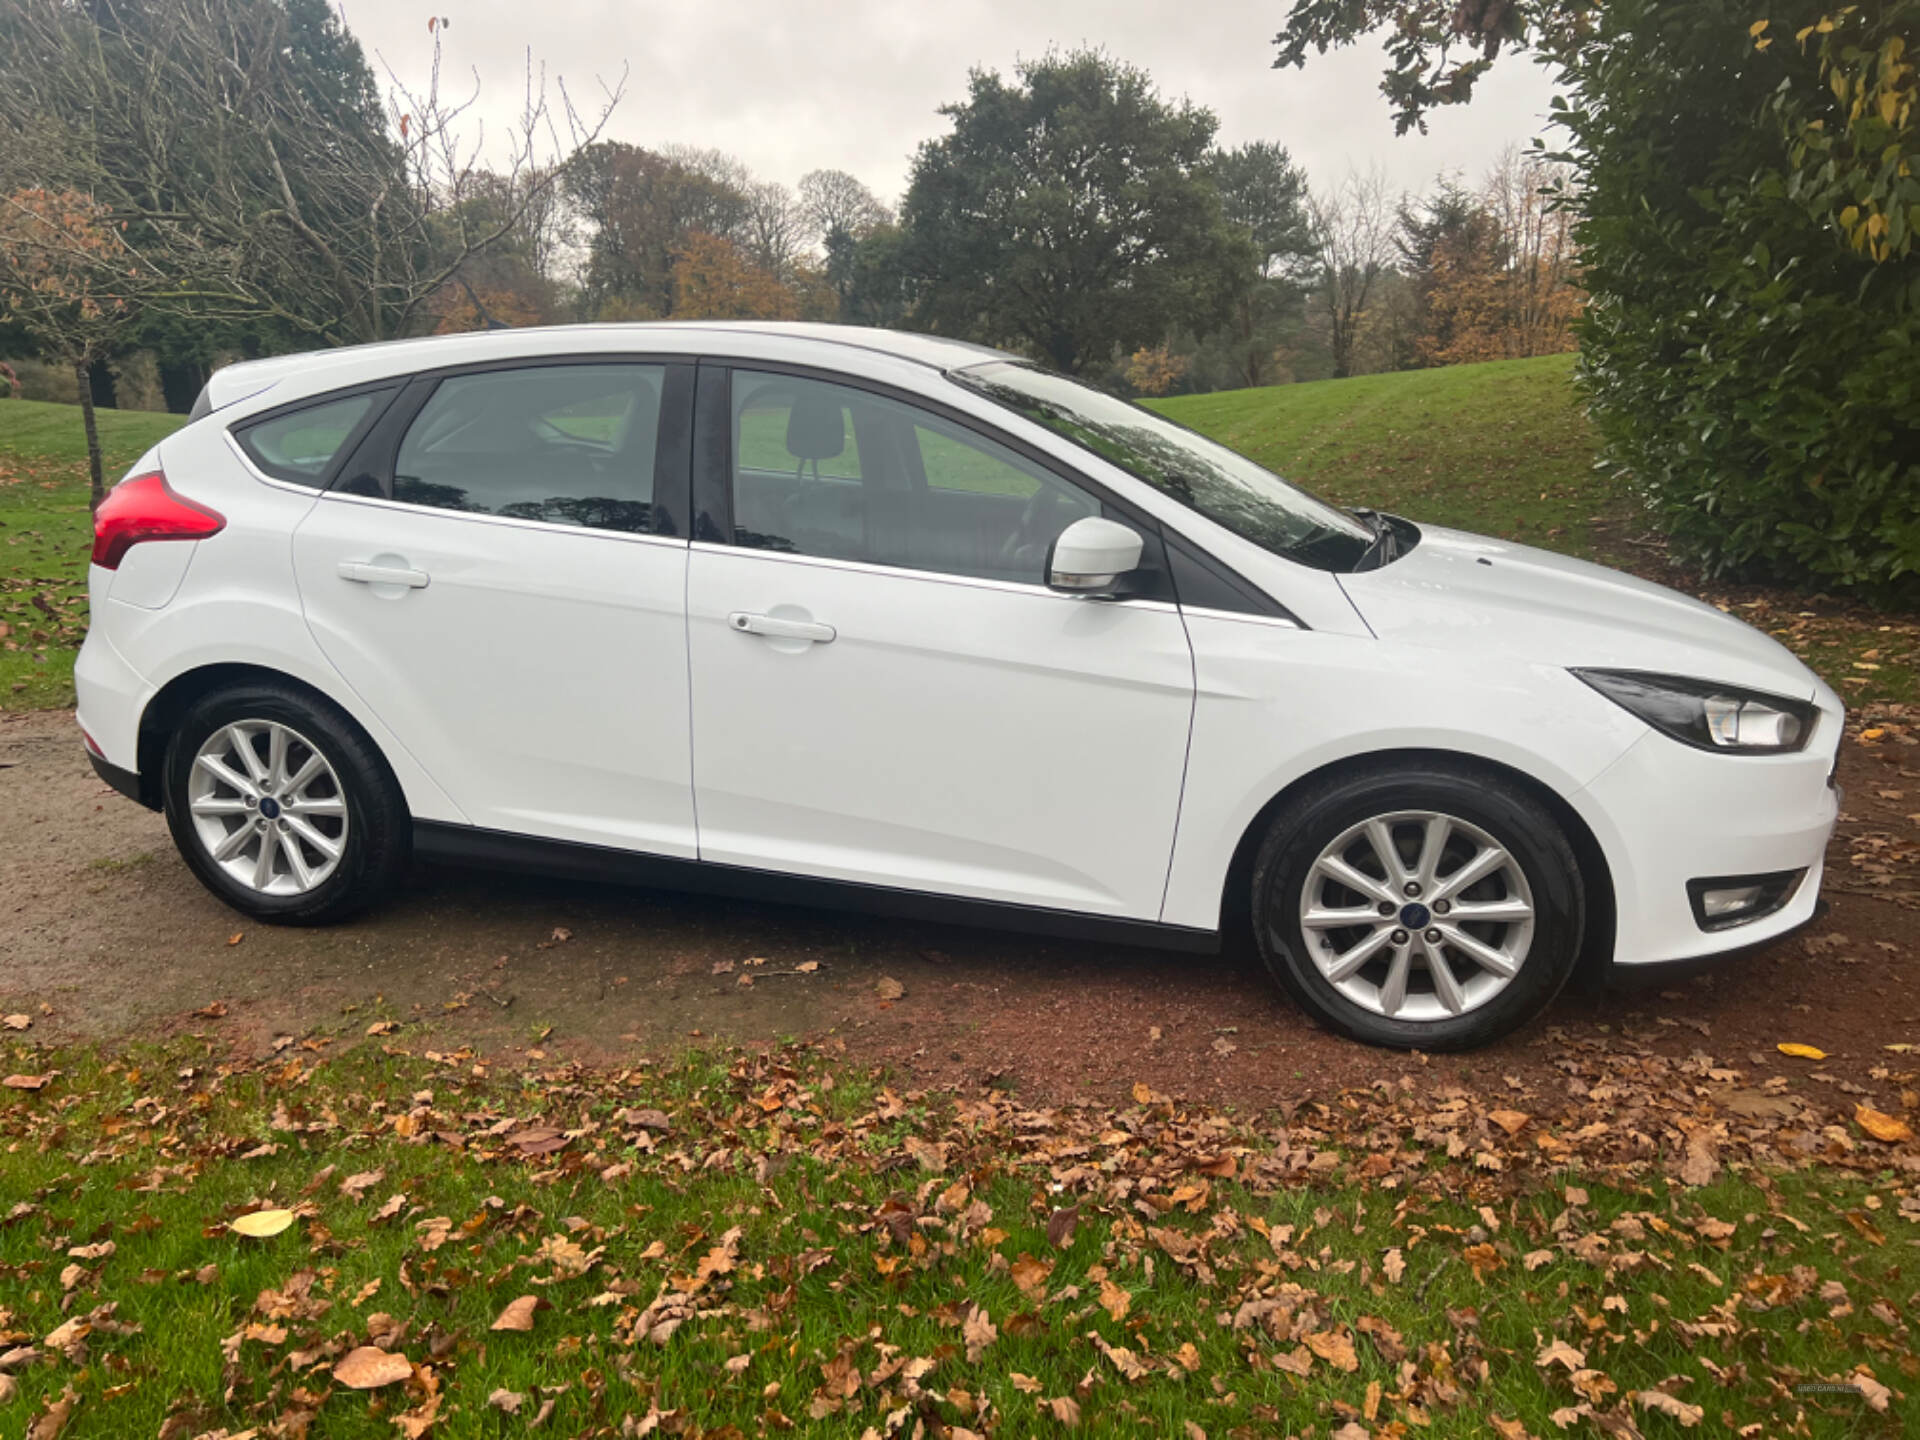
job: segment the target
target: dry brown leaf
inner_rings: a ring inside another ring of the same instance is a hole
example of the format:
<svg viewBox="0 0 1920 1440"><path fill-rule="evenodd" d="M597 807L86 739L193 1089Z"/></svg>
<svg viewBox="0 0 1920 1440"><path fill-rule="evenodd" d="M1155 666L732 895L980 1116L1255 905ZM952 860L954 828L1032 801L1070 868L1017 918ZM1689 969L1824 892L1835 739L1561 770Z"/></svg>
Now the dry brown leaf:
<svg viewBox="0 0 1920 1440"><path fill-rule="evenodd" d="M333 1367L332 1376L338 1383L357 1390L376 1389L411 1378L413 1367L404 1355L393 1353L374 1346L360 1346L351 1351Z"/></svg>
<svg viewBox="0 0 1920 1440"><path fill-rule="evenodd" d="M1043 1408L1054 1419L1068 1428L1076 1428L1080 1422L1081 1416L1080 1406L1077 1401L1070 1397L1064 1396L1046 1399L1043 1403Z"/></svg>
<svg viewBox="0 0 1920 1440"><path fill-rule="evenodd" d="M1054 1267L1051 1261L1037 1259L1024 1252L1011 1265L1010 1272L1014 1281L1023 1294L1030 1300L1037 1303L1045 1298L1046 1282Z"/></svg>
<svg viewBox="0 0 1920 1440"><path fill-rule="evenodd" d="M1042 1388L1041 1383L1034 1377L1018 1372L1009 1372L1009 1379L1015 1389L1025 1394L1037 1395Z"/></svg>
<svg viewBox="0 0 1920 1440"><path fill-rule="evenodd" d="M901 982L891 976L884 976L876 983L875 990L876 997L884 1001L894 1001L904 997L905 987Z"/></svg>
<svg viewBox="0 0 1920 1440"><path fill-rule="evenodd" d="M1067 1248L1072 1242L1080 1212L1079 1205L1056 1208L1049 1217L1047 1231L1049 1243L1056 1248Z"/></svg>
<svg viewBox="0 0 1920 1440"><path fill-rule="evenodd" d="M1525 1113L1510 1109L1496 1109L1489 1114L1489 1119L1509 1135L1515 1135L1530 1122L1531 1116Z"/></svg>
<svg viewBox="0 0 1920 1440"><path fill-rule="evenodd" d="M0 1080L0 1086L12 1089L26 1091L37 1091L45 1087L60 1072L51 1071L41 1075L11 1074Z"/></svg>
<svg viewBox="0 0 1920 1440"><path fill-rule="evenodd" d="M1387 1249L1383 1257L1383 1268L1390 1282L1399 1284L1406 1272L1407 1266L1402 1251L1397 1247Z"/></svg>
<svg viewBox="0 0 1920 1440"><path fill-rule="evenodd" d="M1557 1338L1539 1352L1536 1361L1537 1366L1546 1367L1558 1362L1570 1373L1584 1368L1585 1360L1584 1352L1569 1345L1564 1341Z"/></svg>
<svg viewBox="0 0 1920 1440"><path fill-rule="evenodd" d="M77 1402L77 1393L70 1384L63 1391L60 1397L51 1401L47 1410L40 1415L26 1432L26 1440L56 1440L68 1423Z"/></svg>
<svg viewBox="0 0 1920 1440"><path fill-rule="evenodd" d="M1346 1373L1352 1373L1358 1370L1358 1358L1350 1335L1343 1332L1313 1332L1305 1336L1305 1342L1316 1356Z"/></svg>
<svg viewBox="0 0 1920 1440"><path fill-rule="evenodd" d="M384 1167L370 1171L357 1173L342 1180L339 1187L342 1194L356 1201L362 1199L366 1191L382 1181L385 1174Z"/></svg>
<svg viewBox="0 0 1920 1440"><path fill-rule="evenodd" d="M1462 1252L1462 1256L1472 1268L1476 1278L1484 1282L1487 1276L1502 1268L1504 1261L1492 1243L1483 1243L1466 1247Z"/></svg>
<svg viewBox="0 0 1920 1440"><path fill-rule="evenodd" d="M1644 1409L1656 1410L1679 1421L1683 1427L1690 1428L1699 1424L1704 1417L1704 1407L1689 1404L1658 1390L1631 1391L1631 1398Z"/></svg>
<svg viewBox="0 0 1920 1440"><path fill-rule="evenodd" d="M1101 1305L1115 1322L1124 1321L1129 1313L1132 1299L1131 1293L1113 1282L1110 1278L1103 1278L1100 1283L1099 1300Z"/></svg>
<svg viewBox="0 0 1920 1440"><path fill-rule="evenodd" d="M488 1397L488 1406L509 1415L515 1415L528 1398L526 1394L497 1387Z"/></svg>
<svg viewBox="0 0 1920 1440"><path fill-rule="evenodd" d="M523 1295L509 1303L500 1313L489 1328L493 1331L531 1332L534 1327L534 1317L537 1310L549 1307L549 1302L544 1297L533 1295Z"/></svg>
<svg viewBox="0 0 1920 1440"><path fill-rule="evenodd" d="M987 1312L976 1304L969 1311L962 1325L963 1340L966 1346L967 1360L969 1364L978 1364L987 1348L997 1339L998 1332Z"/></svg>
<svg viewBox="0 0 1920 1440"><path fill-rule="evenodd" d="M923 1169L935 1174L943 1173L947 1163L947 1145L928 1142L917 1136L908 1136L904 1142L904 1147L910 1157Z"/></svg>
<svg viewBox="0 0 1920 1440"><path fill-rule="evenodd" d="M1861 1103L1856 1103L1855 1121L1872 1137L1885 1143L1896 1143L1913 1139L1913 1131L1905 1121Z"/></svg>
<svg viewBox="0 0 1920 1440"><path fill-rule="evenodd" d="M9 1030L23 1031L29 1028L33 1022L31 1016L26 1014L9 1014L0 1020L0 1024Z"/></svg>

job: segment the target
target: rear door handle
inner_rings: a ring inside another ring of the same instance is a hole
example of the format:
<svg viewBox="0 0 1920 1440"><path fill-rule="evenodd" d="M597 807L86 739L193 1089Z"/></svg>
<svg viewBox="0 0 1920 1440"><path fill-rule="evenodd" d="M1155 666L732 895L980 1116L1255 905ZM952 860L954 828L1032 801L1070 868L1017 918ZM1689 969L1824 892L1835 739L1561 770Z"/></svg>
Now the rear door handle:
<svg viewBox="0 0 1920 1440"><path fill-rule="evenodd" d="M795 620L748 612L734 612L728 615L729 627L741 633L780 638L805 640L823 644L832 642L838 634L833 625L817 622Z"/></svg>
<svg viewBox="0 0 1920 1440"><path fill-rule="evenodd" d="M426 588L431 580L426 572L415 569L361 562L342 561L337 567L340 578L357 583L396 585L412 588Z"/></svg>

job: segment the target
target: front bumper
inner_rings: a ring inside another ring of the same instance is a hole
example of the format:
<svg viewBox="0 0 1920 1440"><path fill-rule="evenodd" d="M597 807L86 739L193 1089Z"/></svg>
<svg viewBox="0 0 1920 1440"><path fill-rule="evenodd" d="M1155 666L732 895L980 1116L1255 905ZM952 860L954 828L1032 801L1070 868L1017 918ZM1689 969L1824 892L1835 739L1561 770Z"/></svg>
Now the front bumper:
<svg viewBox="0 0 1920 1440"><path fill-rule="evenodd" d="M1838 815L1838 792L1830 782L1842 724L1840 715L1824 711L1809 750L1791 756L1734 756L1705 753L1651 731L1573 800L1605 851L1615 888L1616 935L1613 959L1617 966L1659 965L1740 951L1777 939L1808 923L1817 910L1826 849ZM1703 877L1759 874L1803 868L1807 876L1784 907L1752 922L1714 930L1702 929L1688 894L1688 882Z"/></svg>

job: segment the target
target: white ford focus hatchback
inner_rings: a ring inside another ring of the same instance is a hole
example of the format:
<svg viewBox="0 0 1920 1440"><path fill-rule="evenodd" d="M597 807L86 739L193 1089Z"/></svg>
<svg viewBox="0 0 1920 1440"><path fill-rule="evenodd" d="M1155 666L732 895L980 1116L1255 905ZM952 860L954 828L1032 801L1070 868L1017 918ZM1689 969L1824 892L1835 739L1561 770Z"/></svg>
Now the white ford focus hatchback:
<svg viewBox="0 0 1920 1440"><path fill-rule="evenodd" d="M1004 355L930 337L815 326L687 324L547 329L428 339L237 365L215 375L189 424L143 458L97 512L90 633L77 665L79 720L96 769L118 789L165 813L186 863L227 904L263 921L327 922L378 901L416 856L869 909L1207 951L1245 929L1286 989L1326 1024L1367 1041L1440 1050L1490 1041L1540 1012L1582 961L1624 967L1696 959L1783 935L1812 916L1837 799L1831 776L1844 718L1837 696L1775 641L1702 604L1639 580L1525 547L1328 505L1180 425Z"/></svg>

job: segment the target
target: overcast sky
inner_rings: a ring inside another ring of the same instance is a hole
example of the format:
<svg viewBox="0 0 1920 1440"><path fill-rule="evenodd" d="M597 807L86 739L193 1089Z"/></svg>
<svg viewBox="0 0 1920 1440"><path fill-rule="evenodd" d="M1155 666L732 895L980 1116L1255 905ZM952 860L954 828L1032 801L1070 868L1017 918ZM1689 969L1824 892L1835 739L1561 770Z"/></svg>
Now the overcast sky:
<svg viewBox="0 0 1920 1440"><path fill-rule="evenodd" d="M741 157L758 175L792 184L814 167L848 169L889 202L901 195L915 146L947 129L937 107L962 96L971 66L1008 71L1020 59L1091 43L1151 72L1164 94L1185 95L1217 113L1224 145L1265 138L1286 144L1314 182L1332 183L1352 167L1380 166L1396 188L1420 190L1443 170L1477 180L1503 146L1541 134L1550 90L1545 73L1522 56L1497 66L1469 107L1439 113L1426 136L1397 137L1380 92L1381 50L1372 44L1315 58L1302 70L1274 71L1272 42L1289 0L704 0L436 0L335 0L386 84L388 68L410 84L424 80L431 57L430 14L445 14L446 89L467 93L477 69L483 90L479 113L492 136L517 116L528 52L566 82L583 110L630 64L626 94L608 130L609 137L649 146L680 142L721 148Z"/></svg>

